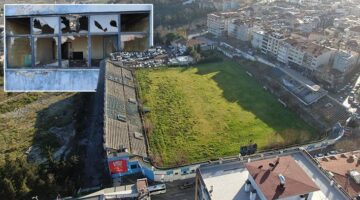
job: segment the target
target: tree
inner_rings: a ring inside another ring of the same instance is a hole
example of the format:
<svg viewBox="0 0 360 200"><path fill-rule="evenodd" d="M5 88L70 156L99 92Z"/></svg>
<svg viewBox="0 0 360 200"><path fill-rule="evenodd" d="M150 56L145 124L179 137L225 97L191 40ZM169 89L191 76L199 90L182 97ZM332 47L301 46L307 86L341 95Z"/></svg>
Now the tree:
<svg viewBox="0 0 360 200"><path fill-rule="evenodd" d="M194 47L191 47L190 53L189 53L192 58L197 62L200 61L201 57L201 56L196 50Z"/></svg>
<svg viewBox="0 0 360 200"><path fill-rule="evenodd" d="M0 182L0 188L2 188L0 192L0 197L6 199L4 198L11 200L16 199L16 191L10 179L6 178L5 178L1 181Z"/></svg>

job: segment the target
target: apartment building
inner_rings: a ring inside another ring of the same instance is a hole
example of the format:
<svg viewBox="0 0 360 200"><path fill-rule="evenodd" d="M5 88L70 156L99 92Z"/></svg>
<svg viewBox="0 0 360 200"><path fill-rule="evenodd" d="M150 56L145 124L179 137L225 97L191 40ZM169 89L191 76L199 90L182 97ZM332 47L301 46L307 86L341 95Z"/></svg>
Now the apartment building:
<svg viewBox="0 0 360 200"><path fill-rule="evenodd" d="M287 65L295 66L300 67L313 71L317 69L321 65L326 65L330 63L331 58L334 53L334 50L311 42L302 40L297 38L287 38L280 43L280 45L277 56L277 60Z"/></svg>
<svg viewBox="0 0 360 200"><path fill-rule="evenodd" d="M254 27L252 20L236 19L232 19L228 25L228 36L235 38L241 41L250 41L251 39L251 35L253 31L253 27Z"/></svg>
<svg viewBox="0 0 360 200"><path fill-rule="evenodd" d="M99 63L113 52L121 50L130 51L143 51L153 45L153 6L149 4L60 4L53 5L27 4L10 4L5 6L5 65L4 69L5 79L4 87L6 91L18 92L35 91L53 91L92 92L96 91L99 74Z"/></svg>
<svg viewBox="0 0 360 200"><path fill-rule="evenodd" d="M228 26L231 20L236 14L236 12L226 12L224 13L212 13L207 15L207 22L208 32L218 37L220 37L226 35L228 30Z"/></svg>
<svg viewBox="0 0 360 200"><path fill-rule="evenodd" d="M240 7L240 0L213 0L212 2L214 6L217 10L226 11L239 9Z"/></svg>
<svg viewBox="0 0 360 200"><path fill-rule="evenodd" d="M334 53L334 50L317 44L311 43L307 43L303 46L305 53L304 59L303 63L304 62L303 66L308 69L311 70L316 70L319 66L324 65L326 65L330 63L330 60Z"/></svg>
<svg viewBox="0 0 360 200"><path fill-rule="evenodd" d="M305 33L309 33L313 31L320 26L320 21L321 21L319 17L306 16L301 19L298 20L298 24L296 28L298 30Z"/></svg>
<svg viewBox="0 0 360 200"><path fill-rule="evenodd" d="M302 66L305 53L305 52L300 49L293 46L294 42L295 42L294 39L292 39L288 38L282 42L279 48L278 54L277 56L277 60L287 65L292 64L299 65L297 66Z"/></svg>
<svg viewBox="0 0 360 200"><path fill-rule="evenodd" d="M348 52L341 51L337 51L334 57L333 68L336 69L341 72L344 73L351 71L355 65L359 63L359 54L355 52L348 51Z"/></svg>
<svg viewBox="0 0 360 200"><path fill-rule="evenodd" d="M251 43L254 48L260 49L262 53L276 57L277 57L278 51L279 51L280 45L286 38L285 34L284 34L280 32L271 30L267 31L261 30L255 30L252 34L252 39Z"/></svg>

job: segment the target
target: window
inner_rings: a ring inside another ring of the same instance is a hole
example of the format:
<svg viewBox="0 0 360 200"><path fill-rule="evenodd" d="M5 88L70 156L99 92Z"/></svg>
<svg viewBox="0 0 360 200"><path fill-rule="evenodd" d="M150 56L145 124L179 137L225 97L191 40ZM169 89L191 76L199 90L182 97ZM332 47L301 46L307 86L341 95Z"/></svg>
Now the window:
<svg viewBox="0 0 360 200"><path fill-rule="evenodd" d="M67 33L87 33L88 31L88 18L87 16L73 15L66 15L68 16L64 16L60 17L61 25L61 29L62 33L66 34Z"/></svg>
<svg viewBox="0 0 360 200"><path fill-rule="evenodd" d="M35 66L38 67L57 67L59 66L58 59L58 39L57 37L39 38L35 37L37 38L34 38L35 44Z"/></svg>
<svg viewBox="0 0 360 200"><path fill-rule="evenodd" d="M36 34L58 34L59 32L59 18L57 17L35 17L37 18L33 18L33 33Z"/></svg>
<svg viewBox="0 0 360 200"><path fill-rule="evenodd" d="M91 51L92 53L91 58L91 62L92 66L99 66L100 61L105 58L110 56L110 53L116 52L117 50L117 35L92 35L91 38Z"/></svg>
<svg viewBox="0 0 360 200"><path fill-rule="evenodd" d="M149 13L138 13L134 14L122 14L121 17L121 31L124 32L148 32L149 30Z"/></svg>
<svg viewBox="0 0 360 200"><path fill-rule="evenodd" d="M13 35L18 34L30 34L30 18L7 18L6 21L6 33L9 34Z"/></svg>
<svg viewBox="0 0 360 200"><path fill-rule="evenodd" d="M149 44L148 39L149 38L145 36L147 35L139 34L123 34L121 35L122 49L125 51L143 51L147 49Z"/></svg>
<svg viewBox="0 0 360 200"><path fill-rule="evenodd" d="M93 15L95 16L90 16L90 32L95 33L99 33L110 32L115 33L113 32L118 32L118 15Z"/></svg>
<svg viewBox="0 0 360 200"><path fill-rule="evenodd" d="M138 168L138 165L137 164L133 164L129 167L132 169L134 169Z"/></svg>
<svg viewBox="0 0 360 200"><path fill-rule="evenodd" d="M26 37L11 37L7 39L7 45L8 63L9 67L30 67L32 66L31 55L31 49L30 38Z"/></svg>
<svg viewBox="0 0 360 200"><path fill-rule="evenodd" d="M62 67L87 67L88 65L88 37L86 36L62 36L61 39L61 53Z"/></svg>

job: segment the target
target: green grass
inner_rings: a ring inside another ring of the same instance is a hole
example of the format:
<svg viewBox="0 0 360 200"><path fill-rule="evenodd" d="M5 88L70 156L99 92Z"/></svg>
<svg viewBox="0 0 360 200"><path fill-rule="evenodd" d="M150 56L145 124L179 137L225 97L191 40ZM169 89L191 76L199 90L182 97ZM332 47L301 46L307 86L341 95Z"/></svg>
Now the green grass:
<svg viewBox="0 0 360 200"><path fill-rule="evenodd" d="M54 135L48 134L48 129L55 126L58 127L62 127L72 122L74 113L78 105L75 104L75 95L71 93L56 93L42 94L41 96L44 101L31 101L27 103L21 99L31 98L32 95L41 95L39 94L30 93L22 95L19 102L11 105L18 105L9 112L4 113L0 112L0 166L3 162L6 154L12 159L25 156L24 152L32 145L38 145L44 148L48 146L54 148L59 147ZM12 111L20 109L19 112L11 113Z"/></svg>
<svg viewBox="0 0 360 200"><path fill-rule="evenodd" d="M159 165L167 166L183 164L237 154L241 145L245 145L252 141L256 142L261 149L282 145L288 145L308 141L316 137L314 129L301 120L298 116L285 108L270 94L266 91L253 79L246 74L245 65L255 65L250 63L239 64L225 60L224 62L198 65L194 67L182 68L141 69L135 72L139 83L141 98L145 107L149 107L152 111L145 116L145 127L148 131L150 147L153 157L153 161Z"/></svg>

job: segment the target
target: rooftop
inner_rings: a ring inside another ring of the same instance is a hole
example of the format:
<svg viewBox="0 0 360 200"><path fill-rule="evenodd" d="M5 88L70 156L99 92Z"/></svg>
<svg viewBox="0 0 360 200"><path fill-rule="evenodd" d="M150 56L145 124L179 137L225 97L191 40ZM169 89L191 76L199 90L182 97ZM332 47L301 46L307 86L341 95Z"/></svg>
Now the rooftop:
<svg viewBox="0 0 360 200"><path fill-rule="evenodd" d="M320 45L314 43L293 38L289 38L285 40L285 42L296 48L306 52L316 57L331 50L331 49L328 48L324 46L320 46Z"/></svg>
<svg viewBox="0 0 360 200"><path fill-rule="evenodd" d="M245 164L247 169L264 195L268 199L272 199L285 198L293 196L311 193L320 190L317 186L299 165L295 161L293 157L289 156L285 156L283 157L274 158L256 161ZM279 174L285 177L286 182L284 187L280 187Z"/></svg>
<svg viewBox="0 0 360 200"><path fill-rule="evenodd" d="M211 199L216 200L226 200L249 199L249 192L245 192L245 185L249 174L255 175L255 180L263 193L266 194L267 199L273 199L274 196L278 195L283 198L298 194L312 193L308 200L317 200L321 199L338 200L347 199L345 195L336 187L332 186L330 181L326 175L317 167L314 160L303 150L295 150L287 153L282 153L278 164L273 171L269 170L269 162L276 161L276 155L273 153L266 155L265 158L260 156L252 158L254 161L246 163L246 159L220 164L211 164L207 166L200 166L199 172L208 192L212 187ZM280 195L277 189L279 182L278 174L281 173L286 179L285 189ZM260 165L264 165L262 169L258 169Z"/></svg>
<svg viewBox="0 0 360 200"><path fill-rule="evenodd" d="M358 152L350 152L322 158L317 158L321 166L322 167L333 174L336 182L337 183L352 197L356 197L355 196L360 194L360 184L356 183L354 179L349 176L349 172L353 170L359 172L360 172L360 151L356 151Z"/></svg>
<svg viewBox="0 0 360 200"><path fill-rule="evenodd" d="M243 163L237 162L232 163L224 164L223 165L206 168L201 168L201 175L208 190L210 190L211 185L213 190L211 194L212 199L216 200L227 199L248 199L249 195L245 190L245 184L248 179L249 172L244 167Z"/></svg>

